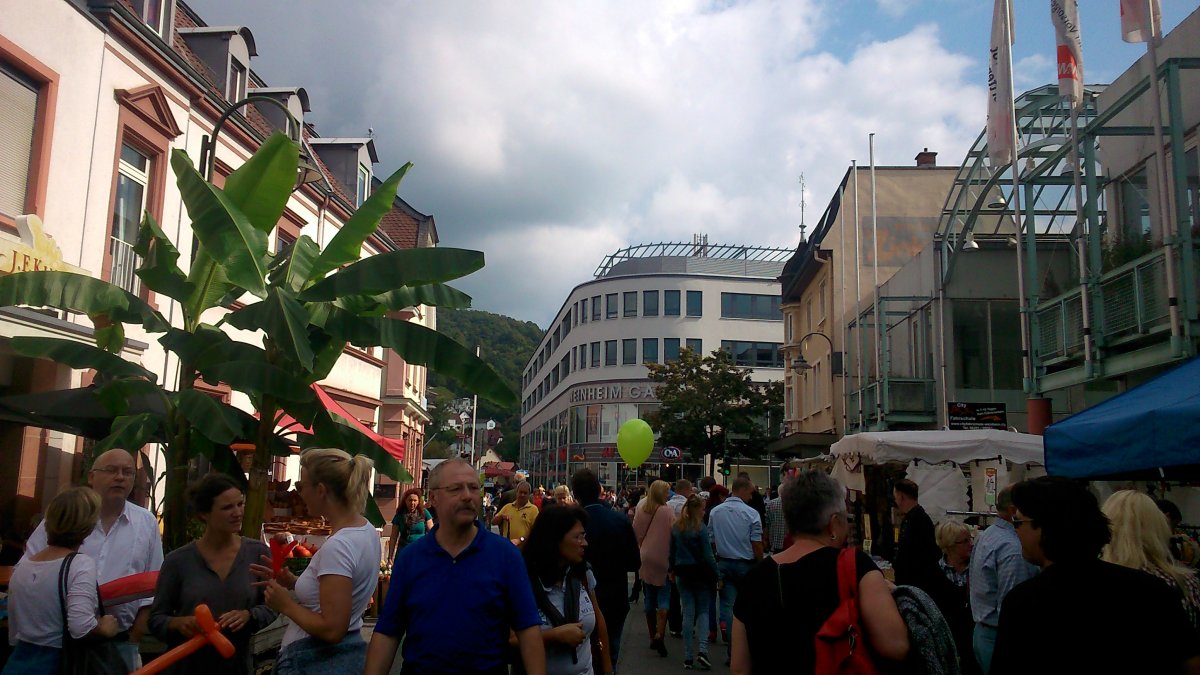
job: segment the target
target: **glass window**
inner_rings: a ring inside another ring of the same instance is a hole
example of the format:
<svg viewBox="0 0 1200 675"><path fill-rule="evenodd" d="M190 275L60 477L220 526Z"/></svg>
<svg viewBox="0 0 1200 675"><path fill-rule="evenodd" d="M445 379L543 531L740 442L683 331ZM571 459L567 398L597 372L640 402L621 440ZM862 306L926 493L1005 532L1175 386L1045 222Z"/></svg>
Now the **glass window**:
<svg viewBox="0 0 1200 675"><path fill-rule="evenodd" d="M590 359L592 368L601 367L601 345L599 341L590 343Z"/></svg>
<svg viewBox="0 0 1200 675"><path fill-rule="evenodd" d="M245 66L234 59L230 59L230 65L229 80L227 83L227 99L231 102L240 101L246 97L247 79L247 71Z"/></svg>
<svg viewBox="0 0 1200 675"><path fill-rule="evenodd" d="M656 290L647 290L643 292L643 316L658 316L659 310L659 292Z"/></svg>
<svg viewBox="0 0 1200 675"><path fill-rule="evenodd" d="M702 317L702 292L690 290L687 293L687 317Z"/></svg>
<svg viewBox="0 0 1200 675"><path fill-rule="evenodd" d="M27 213L27 195L33 158L32 150L37 129L37 111L40 88L32 81L6 68L0 63L0 124L0 140L3 159L0 163L0 213L13 217Z"/></svg>
<svg viewBox="0 0 1200 675"><path fill-rule="evenodd" d="M611 443L616 441L617 436L621 422L620 417L620 409L618 404L604 404L600 406L601 408L601 435L600 442L607 443Z"/></svg>
<svg viewBox="0 0 1200 675"><path fill-rule="evenodd" d="M618 294L614 293L605 295L605 314L607 319L614 319L618 317Z"/></svg>
<svg viewBox="0 0 1200 675"><path fill-rule="evenodd" d="M560 379L565 379L569 375L570 371L570 355L564 355L559 365Z"/></svg>
<svg viewBox="0 0 1200 675"><path fill-rule="evenodd" d="M754 368L782 368L784 364L780 350L781 343L738 341L726 341L721 342L721 348L732 355L735 365Z"/></svg>
<svg viewBox="0 0 1200 675"><path fill-rule="evenodd" d="M679 290L666 290L664 293L664 316L680 316L680 301L681 299Z"/></svg>
<svg viewBox="0 0 1200 675"><path fill-rule="evenodd" d="M680 346L680 338L664 338L664 343L663 347L664 355L664 362L673 362L679 360Z"/></svg>
<svg viewBox="0 0 1200 675"><path fill-rule="evenodd" d="M1019 308L1017 302L990 301L991 347L992 367L994 383L993 389L1022 390L1022 374Z"/></svg>
<svg viewBox="0 0 1200 675"><path fill-rule="evenodd" d="M783 320L780 308L781 297L776 295L733 293L721 293L722 318L768 320Z"/></svg>
<svg viewBox="0 0 1200 675"><path fill-rule="evenodd" d="M134 251L142 215L145 209L150 175L150 158L128 145L123 143L119 161L110 246L111 264L109 281L137 296L140 289L140 281L134 273L140 262Z"/></svg>
<svg viewBox="0 0 1200 675"><path fill-rule="evenodd" d="M971 389L990 389L987 358L989 333L988 329L987 302L958 301L953 304L953 332L955 347L956 386ZM1020 350L1018 346L1017 353L1019 358ZM1021 335L1019 329L1015 335Z"/></svg>
<svg viewBox="0 0 1200 675"><path fill-rule="evenodd" d="M589 316L588 304L588 300L589 299L585 298L580 301L580 323L587 323Z"/></svg>
<svg viewBox="0 0 1200 675"><path fill-rule="evenodd" d="M687 338L686 341L686 347L698 355L703 355L702 339Z"/></svg>
<svg viewBox="0 0 1200 675"><path fill-rule="evenodd" d="M617 354L618 344L617 340L605 341L605 366L613 366L617 365Z"/></svg>
<svg viewBox="0 0 1200 675"><path fill-rule="evenodd" d="M642 360L643 364L652 363L658 363L658 338L644 338L642 341Z"/></svg>
<svg viewBox="0 0 1200 675"><path fill-rule="evenodd" d="M601 296L598 295L591 298L591 318L593 321L597 321L601 320Z"/></svg>
<svg viewBox="0 0 1200 675"><path fill-rule="evenodd" d="M637 298L638 295L636 291L623 293L623 317L635 317L638 315Z"/></svg>
<svg viewBox="0 0 1200 675"><path fill-rule="evenodd" d="M635 365L637 362L637 339L622 339L622 365Z"/></svg>
<svg viewBox="0 0 1200 675"><path fill-rule="evenodd" d="M359 164L356 196L356 206L361 206L369 195L370 172L367 166Z"/></svg>
<svg viewBox="0 0 1200 675"><path fill-rule="evenodd" d="M587 406L587 429L586 434L587 442L592 443L599 443L601 439L601 418L602 406L597 404Z"/></svg>

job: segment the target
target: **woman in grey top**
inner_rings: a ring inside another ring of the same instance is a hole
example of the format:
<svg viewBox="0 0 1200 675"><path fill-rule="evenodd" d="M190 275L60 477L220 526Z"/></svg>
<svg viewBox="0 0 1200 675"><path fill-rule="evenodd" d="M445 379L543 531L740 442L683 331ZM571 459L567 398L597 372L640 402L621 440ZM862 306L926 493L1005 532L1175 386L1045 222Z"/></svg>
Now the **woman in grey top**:
<svg viewBox="0 0 1200 675"><path fill-rule="evenodd" d="M189 494L195 513L207 527L200 539L171 552L163 562L149 619L150 630L172 647L192 637L198 630L194 612L197 604L207 604L224 632L238 650L232 659L226 660L214 649L201 649L177 664L168 673L210 675L216 672L244 675L250 672L249 640L252 634L273 621L276 614L264 604L263 589L252 585L255 580L250 571L250 565L271 554L262 542L241 536L245 497L239 485L230 477L220 474L210 474L191 487Z"/></svg>

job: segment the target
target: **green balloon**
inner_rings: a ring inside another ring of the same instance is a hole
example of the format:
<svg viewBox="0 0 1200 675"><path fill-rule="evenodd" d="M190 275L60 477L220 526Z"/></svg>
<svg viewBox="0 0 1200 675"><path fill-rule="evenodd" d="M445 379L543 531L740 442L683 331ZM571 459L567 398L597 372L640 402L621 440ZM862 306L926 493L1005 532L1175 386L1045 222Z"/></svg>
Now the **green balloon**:
<svg viewBox="0 0 1200 675"><path fill-rule="evenodd" d="M630 468L636 468L643 464L649 457L654 447L654 436L651 428L643 419L633 419L626 422L620 427L617 438L617 444L618 452Z"/></svg>

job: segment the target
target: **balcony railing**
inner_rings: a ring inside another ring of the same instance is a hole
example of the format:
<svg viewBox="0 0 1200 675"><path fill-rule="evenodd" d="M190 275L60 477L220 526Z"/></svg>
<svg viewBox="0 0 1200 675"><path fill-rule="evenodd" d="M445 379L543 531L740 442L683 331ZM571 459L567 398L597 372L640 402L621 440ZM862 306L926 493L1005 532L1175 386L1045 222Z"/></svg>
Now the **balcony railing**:
<svg viewBox="0 0 1200 675"><path fill-rule="evenodd" d="M139 257L134 251L133 245L115 237L110 237L111 264L110 275L110 282L120 287L134 295L140 295L140 280L135 273L141 262Z"/></svg>
<svg viewBox="0 0 1200 675"><path fill-rule="evenodd" d="M911 415L934 416L937 414L935 383L932 379L906 378L886 378L886 384L888 408L885 418L895 415L913 416ZM873 382L866 385L864 389L850 392L849 405L846 412L848 420L853 424L857 424L860 397L864 403L863 412L864 421L873 425L878 421L875 407L878 383Z"/></svg>
<svg viewBox="0 0 1200 675"><path fill-rule="evenodd" d="M1099 286L1099 293L1103 311L1103 325L1098 325L1093 314L1093 333L1103 337L1108 343L1131 337L1148 335L1168 325L1168 302L1165 257L1161 248L1102 276ZM1077 289L1039 305L1036 311L1038 322L1037 343L1042 360L1051 360L1080 355L1083 348L1083 313L1080 293Z"/></svg>

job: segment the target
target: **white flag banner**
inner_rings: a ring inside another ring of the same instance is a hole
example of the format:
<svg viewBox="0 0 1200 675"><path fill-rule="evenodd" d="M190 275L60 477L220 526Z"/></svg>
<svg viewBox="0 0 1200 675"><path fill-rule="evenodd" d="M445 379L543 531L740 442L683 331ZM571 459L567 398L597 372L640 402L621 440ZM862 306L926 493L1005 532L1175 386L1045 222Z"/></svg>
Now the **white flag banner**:
<svg viewBox="0 0 1200 675"><path fill-rule="evenodd" d="M1120 0L1121 22L1121 29L1123 40L1131 43L1148 42L1152 34L1161 36L1161 10L1159 0Z"/></svg>
<svg viewBox="0 0 1200 675"><path fill-rule="evenodd" d="M989 158L993 167L1009 164L1013 160L1014 116L1014 103L1011 70L1012 66L1011 47L1014 38L1013 23L1009 0L995 0L991 33L988 76L988 107L987 126Z"/></svg>
<svg viewBox="0 0 1200 675"><path fill-rule="evenodd" d="M1073 106L1077 106L1082 100L1083 88L1083 70L1081 40L1078 18L1078 0L1050 0L1051 15L1055 30L1057 47L1057 65L1059 94L1068 98Z"/></svg>

